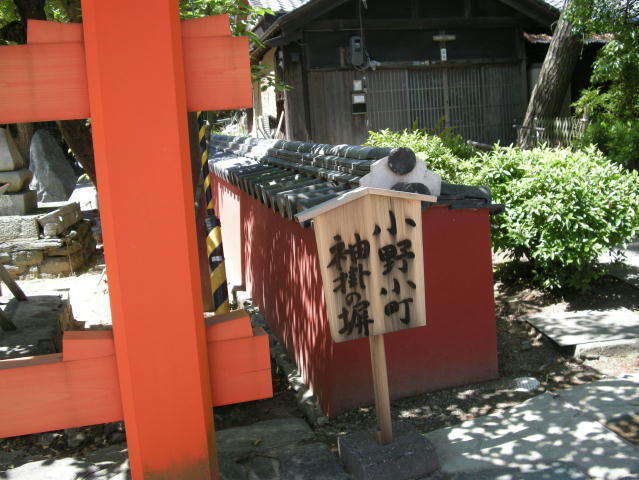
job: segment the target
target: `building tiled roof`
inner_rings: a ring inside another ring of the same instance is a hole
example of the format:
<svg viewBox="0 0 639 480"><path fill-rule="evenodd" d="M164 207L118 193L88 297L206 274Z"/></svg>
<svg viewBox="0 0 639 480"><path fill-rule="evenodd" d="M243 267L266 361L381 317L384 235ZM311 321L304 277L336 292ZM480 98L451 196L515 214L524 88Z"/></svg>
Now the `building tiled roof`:
<svg viewBox="0 0 639 480"><path fill-rule="evenodd" d="M250 4L255 7L268 8L277 14L288 13L308 3L313 0L249 0ZM538 2L561 10L564 6L566 0L537 0Z"/></svg>
<svg viewBox="0 0 639 480"><path fill-rule="evenodd" d="M276 14L287 13L296 9L312 0L249 0L252 7L267 8L271 10Z"/></svg>
<svg viewBox="0 0 639 480"><path fill-rule="evenodd" d="M540 0L544 3L556 8L560 10L563 9L564 6L566 2L566 0Z"/></svg>

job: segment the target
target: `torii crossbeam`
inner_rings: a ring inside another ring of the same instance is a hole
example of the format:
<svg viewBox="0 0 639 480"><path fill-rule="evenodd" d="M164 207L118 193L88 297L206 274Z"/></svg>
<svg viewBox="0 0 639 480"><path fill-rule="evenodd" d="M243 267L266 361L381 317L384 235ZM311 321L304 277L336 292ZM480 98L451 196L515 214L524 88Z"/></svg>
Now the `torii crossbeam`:
<svg viewBox="0 0 639 480"><path fill-rule="evenodd" d="M65 336L64 354L0 363L0 391L14 394L14 399L34 394L34 381L46 378L41 390L44 406L70 402L69 417L47 427L56 429L80 423L92 424L124 417L133 479L207 479L217 477L210 377L214 383L218 363L221 343L210 340L221 332L203 322L187 130L187 111L243 108L251 105L248 47L246 38L231 37L226 16L179 22L177 0L82 0L83 26L37 22L29 24L27 45L0 47L0 123L91 118L113 322L113 340L109 334L84 333ZM25 433L39 426L0 420L0 435ZM254 351L254 360L264 353L245 342L240 350ZM253 389L271 390L261 382L253 382ZM263 334L256 344L265 345ZM241 368L259 370L253 364Z"/></svg>

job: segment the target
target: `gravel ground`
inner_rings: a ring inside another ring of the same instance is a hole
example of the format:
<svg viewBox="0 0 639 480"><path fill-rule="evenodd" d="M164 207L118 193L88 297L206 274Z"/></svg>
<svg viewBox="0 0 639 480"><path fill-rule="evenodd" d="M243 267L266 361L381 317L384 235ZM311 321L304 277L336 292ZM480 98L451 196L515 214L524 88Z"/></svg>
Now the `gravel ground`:
<svg viewBox="0 0 639 480"><path fill-rule="evenodd" d="M395 419L410 423L423 433L452 425L513 406L545 391L551 391L624 373L639 373L639 355L594 358L583 360L572 358L570 349L560 349L520 318L548 306L570 310L615 308L623 306L632 310L639 310L639 290L611 277L603 277L589 294L551 295L527 288L515 286L507 288L499 283L495 285L499 360L499 378L492 381L429 393L392 402L392 414ZM38 458L58 458L73 455L84 455L105 445L122 442L125 431L121 423L116 423L0 440L0 470ZM216 429L251 424L262 420L304 415L297 407L294 393L282 374L275 369L273 373L274 397L270 399L215 409ZM314 429L320 440L325 442L336 453L337 436L376 425L373 407L362 407L345 413ZM621 427L616 427L619 433L634 442L638 442L639 418L628 418ZM541 385L533 391L516 391L514 379L522 377L534 377ZM98 264L83 283L95 293L101 270ZM9 455L11 463L1 463L12 451L19 455Z"/></svg>
<svg viewBox="0 0 639 480"><path fill-rule="evenodd" d="M611 277L603 277L590 292L585 294L570 293L562 295L545 294L536 290L519 286L507 288L498 282L495 287L499 364L499 376L496 380L428 393L391 402L393 419L410 423L423 433L453 425L514 406L545 391L552 391L625 373L639 373L639 354L583 360L572 357L572 349L559 347L521 319L527 315L548 307L552 310L593 310L623 307L639 311L639 290ZM276 377L276 391L274 399L217 409L218 427L222 428L236 424L247 424L274 416L303 416L295 405L294 394L283 379ZM336 452L338 436L357 430L374 427L376 422L374 408L369 406L352 410L334 418L324 425L314 427L316 434ZM517 391L514 380L523 377L532 377L540 382L540 387L530 391ZM628 439L634 442L639 419L629 419Z"/></svg>

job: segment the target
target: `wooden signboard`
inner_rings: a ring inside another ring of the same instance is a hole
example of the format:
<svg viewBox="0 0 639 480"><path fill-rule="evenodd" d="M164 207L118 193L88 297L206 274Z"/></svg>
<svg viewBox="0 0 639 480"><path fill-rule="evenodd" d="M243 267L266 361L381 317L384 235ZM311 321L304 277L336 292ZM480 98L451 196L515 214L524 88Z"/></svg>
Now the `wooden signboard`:
<svg viewBox="0 0 639 480"><path fill-rule="evenodd" d="M432 196L363 187L347 193L336 199L304 212L298 216L298 221L313 218L328 315L332 337L335 342L342 342L426 325L421 214L421 201L436 201Z"/></svg>
<svg viewBox="0 0 639 480"><path fill-rule="evenodd" d="M337 343L368 337L370 342L371 361L378 426L378 441L384 445L392 442L393 437L386 361L383 334L426 325L424 271L422 242L421 201L435 202L437 197L368 187L360 187L295 216L299 222L313 219L332 339Z"/></svg>

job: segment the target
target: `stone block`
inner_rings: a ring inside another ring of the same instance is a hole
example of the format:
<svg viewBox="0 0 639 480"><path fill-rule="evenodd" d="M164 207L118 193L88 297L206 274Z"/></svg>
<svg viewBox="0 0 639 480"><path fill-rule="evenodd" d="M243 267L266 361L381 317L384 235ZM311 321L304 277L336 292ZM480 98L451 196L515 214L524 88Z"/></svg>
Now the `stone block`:
<svg viewBox="0 0 639 480"><path fill-rule="evenodd" d="M63 247L50 250L47 253L48 256L66 256L71 255L78 252L82 250L84 246L82 242L74 240L67 245Z"/></svg>
<svg viewBox="0 0 639 480"><path fill-rule="evenodd" d="M57 275L67 275L75 272L85 264L85 256L79 253L64 257L48 257L40 267L40 274Z"/></svg>
<svg viewBox="0 0 639 480"><path fill-rule="evenodd" d="M26 266L22 266L6 265L5 268L12 278L15 279L26 272L28 268Z"/></svg>
<svg viewBox="0 0 639 480"><path fill-rule="evenodd" d="M98 210L98 197L96 188L91 183L85 184L79 184L75 188L70 197L69 201L75 202L79 203L82 211L94 210Z"/></svg>
<svg viewBox="0 0 639 480"><path fill-rule="evenodd" d="M37 204L36 192L31 190L25 190L18 193L5 193L4 195L0 195L0 216L19 215L26 215L35 211Z"/></svg>
<svg viewBox="0 0 639 480"><path fill-rule="evenodd" d="M10 171L22 169L25 166L24 159L18 150L13 139L7 129L0 129L0 171Z"/></svg>
<svg viewBox="0 0 639 480"><path fill-rule="evenodd" d="M11 262L11 256L9 253L5 252L0 252L0 262L1 264L5 264Z"/></svg>
<svg viewBox="0 0 639 480"><path fill-rule="evenodd" d="M24 216L14 215L12 216L0 216L0 242L4 242L21 239L39 239L39 226L35 216Z"/></svg>
<svg viewBox="0 0 639 480"><path fill-rule="evenodd" d="M81 220L81 213L79 204L75 203L70 203L51 212L38 217L38 221L43 228L45 236L50 237L60 235L69 227L77 223Z"/></svg>
<svg viewBox="0 0 639 480"><path fill-rule="evenodd" d="M44 259L44 255L42 250L32 250L28 251L21 251L14 253L13 258L13 263L18 266L31 266L38 265L42 263Z"/></svg>
<svg viewBox="0 0 639 480"><path fill-rule="evenodd" d="M20 169L22 170L10 171L0 171L0 184L4 183L8 183L10 185L6 191L10 193L14 193L19 192L28 187L30 181L31 181L33 174L30 170L26 169Z"/></svg>
<svg viewBox="0 0 639 480"><path fill-rule="evenodd" d="M411 427L403 424L393 424L394 438L393 442L387 445L380 445L377 441L374 433L370 431L361 431L346 435L338 438L339 456L346 469L356 480L407 480L422 477L430 474L440 468L434 445Z"/></svg>

